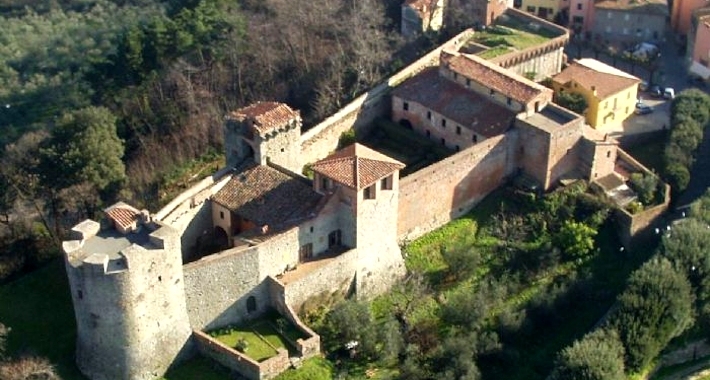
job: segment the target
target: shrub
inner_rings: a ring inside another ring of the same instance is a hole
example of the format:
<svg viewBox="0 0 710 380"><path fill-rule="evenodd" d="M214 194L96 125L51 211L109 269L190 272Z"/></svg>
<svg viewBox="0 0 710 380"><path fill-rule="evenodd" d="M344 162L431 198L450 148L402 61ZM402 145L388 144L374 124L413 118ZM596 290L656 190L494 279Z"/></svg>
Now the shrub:
<svg viewBox="0 0 710 380"><path fill-rule="evenodd" d="M338 149L341 149L350 145L356 142L357 141L356 134L354 129L348 129L341 134L338 141Z"/></svg>
<svg viewBox="0 0 710 380"><path fill-rule="evenodd" d="M549 378L551 380L579 379L584 380L622 380L626 378L624 372L624 349L615 330L595 330L559 353L553 370Z"/></svg>
<svg viewBox="0 0 710 380"><path fill-rule="evenodd" d="M658 179L653 175L646 173L632 173L630 179L630 184L632 189L637 193L639 201L644 205L647 206L653 205L656 199L657 199L656 192L658 188Z"/></svg>

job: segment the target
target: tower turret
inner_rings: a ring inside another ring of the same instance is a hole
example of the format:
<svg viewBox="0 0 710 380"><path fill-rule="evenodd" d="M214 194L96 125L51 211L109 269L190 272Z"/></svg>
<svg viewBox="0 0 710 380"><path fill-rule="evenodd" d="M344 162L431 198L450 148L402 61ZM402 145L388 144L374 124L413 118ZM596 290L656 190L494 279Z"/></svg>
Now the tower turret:
<svg viewBox="0 0 710 380"><path fill-rule="evenodd" d="M358 254L356 288L358 296L366 298L379 294L387 290L391 285L405 274L404 262L397 240L399 172L405 165L400 162L357 143L345 148L313 164L314 176L314 185L317 191L326 192L338 183L345 199L345 203L350 204L355 222L355 242Z"/></svg>
<svg viewBox="0 0 710 380"><path fill-rule="evenodd" d="M185 302L180 245L180 238L175 230L158 222L151 221L148 213L139 211L125 203L118 203L105 210L108 219L104 225L92 220L83 221L72 229L73 240L63 242L66 269L68 274L77 325L77 344L76 359L80 370L91 379L152 379L162 376L173 363L188 354L191 332Z"/></svg>
<svg viewBox="0 0 710 380"><path fill-rule="evenodd" d="M283 103L273 102L259 102L233 112L227 118L225 129L225 147L228 167L233 167L249 158L262 165L266 164L267 160L294 172L301 172L302 164L299 159L300 151L301 117L299 113Z"/></svg>

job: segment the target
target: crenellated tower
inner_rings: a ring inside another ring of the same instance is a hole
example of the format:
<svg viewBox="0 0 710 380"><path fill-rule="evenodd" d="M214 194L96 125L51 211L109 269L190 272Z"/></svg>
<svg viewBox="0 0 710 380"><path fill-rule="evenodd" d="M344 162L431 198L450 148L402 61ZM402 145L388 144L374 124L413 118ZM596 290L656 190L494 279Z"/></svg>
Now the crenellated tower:
<svg viewBox="0 0 710 380"><path fill-rule="evenodd" d="M150 219L148 211L140 211L124 203L118 203L105 210L107 218L102 224L88 219L72 228L72 240L64 242L65 262L71 290L77 325L77 342L76 361L82 373L93 380L136 379L153 379L162 376L172 364L189 354L191 330L186 308L179 235L172 228Z"/></svg>
<svg viewBox="0 0 710 380"><path fill-rule="evenodd" d="M272 102L258 102L233 112L228 116L225 126L225 148L228 167L235 167L245 160L250 158L264 166L268 161L294 172L300 173L303 165L300 161L300 154L301 118L299 112L292 109L284 103Z"/></svg>

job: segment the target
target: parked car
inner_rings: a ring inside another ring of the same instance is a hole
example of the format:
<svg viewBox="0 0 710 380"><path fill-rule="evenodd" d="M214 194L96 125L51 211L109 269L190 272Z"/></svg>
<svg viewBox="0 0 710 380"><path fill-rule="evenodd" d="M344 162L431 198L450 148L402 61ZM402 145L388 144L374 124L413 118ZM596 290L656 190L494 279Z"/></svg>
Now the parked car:
<svg viewBox="0 0 710 380"><path fill-rule="evenodd" d="M635 110L635 114L638 115L643 115L651 113L655 110L654 109L653 107L647 104L640 102L639 101L636 105Z"/></svg>
<svg viewBox="0 0 710 380"><path fill-rule="evenodd" d="M652 96L657 97L662 97L663 93L663 91L661 87L657 85L654 85L650 87L648 91Z"/></svg>
<svg viewBox="0 0 710 380"><path fill-rule="evenodd" d="M640 59L651 59L660 56L660 52L659 47L655 45L647 42L639 43L627 51L634 57Z"/></svg>
<svg viewBox="0 0 710 380"><path fill-rule="evenodd" d="M641 81L638 86L638 90L640 91L644 91L648 90L649 85L648 82L644 81Z"/></svg>
<svg viewBox="0 0 710 380"><path fill-rule="evenodd" d="M675 95L674 89L669 87L668 87L664 89L663 96L666 99L674 99Z"/></svg>

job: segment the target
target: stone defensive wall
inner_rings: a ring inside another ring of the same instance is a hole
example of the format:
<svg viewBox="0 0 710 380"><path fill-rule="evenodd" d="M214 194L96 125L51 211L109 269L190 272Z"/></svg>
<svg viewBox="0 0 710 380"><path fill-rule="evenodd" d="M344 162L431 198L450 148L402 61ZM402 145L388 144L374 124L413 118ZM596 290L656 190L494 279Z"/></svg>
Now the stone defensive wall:
<svg viewBox="0 0 710 380"><path fill-rule="evenodd" d="M231 168L224 168L205 178L187 190L180 194L172 201L155 214L154 218L163 222L176 229L181 237L181 247L183 262L187 261L188 257L199 237L207 231L211 229L212 223L211 209L209 199L214 194L229 181Z"/></svg>
<svg viewBox="0 0 710 380"><path fill-rule="evenodd" d="M660 204L646 209L640 212L633 214L618 206L614 211L617 224L619 225L618 234L623 245L627 247L631 247L635 241L647 234L650 234L650 230L667 210L670 203L670 186L665 183L664 190L664 201ZM617 154L618 159L637 170L644 173L656 175L649 170L622 149L618 149Z"/></svg>
<svg viewBox="0 0 710 380"><path fill-rule="evenodd" d="M360 96L345 106L336 113L302 134L301 139L301 162L305 164L319 160L336 150L339 139L343 132L353 129L358 133L367 133L376 118L387 116L390 111L390 101L388 96L391 89L428 67L439 65L440 52L444 49L457 49L460 44L468 39L474 32L470 28L454 37Z"/></svg>
<svg viewBox="0 0 710 380"><path fill-rule="evenodd" d="M521 75L532 72L536 73L535 80L540 80L554 75L560 72L564 54L563 50L569 40L569 34L568 30L555 24L543 19L535 17L527 13L514 8L508 8L504 14L528 23L537 25L541 28L560 35L544 43L521 50L502 55L494 58L490 61L511 70Z"/></svg>
<svg viewBox="0 0 710 380"><path fill-rule="evenodd" d="M352 249L335 257L326 259L321 259L322 265L316 262L306 264L315 264L314 268L301 276L295 277L291 281L283 283L284 287L284 298L285 302L296 310L299 310L301 305L311 296L327 292L329 294L348 289L354 278L357 270L356 265L358 257L357 249ZM293 273L297 276L298 268ZM284 281L288 278L284 276Z"/></svg>
<svg viewBox="0 0 710 380"><path fill-rule="evenodd" d="M290 361L287 349L281 348L277 349L277 355L260 362L256 361L200 331L194 329L193 336L199 352L203 355L210 358L250 380L272 379L290 367Z"/></svg>
<svg viewBox="0 0 710 380"><path fill-rule="evenodd" d="M271 302L271 306L287 319L308 338L304 339L299 338L296 342L291 342L296 348L299 353L301 359L309 358L320 354L320 336L312 330L304 323L300 319L297 314L291 306L285 302L285 294L286 290L284 284L270 275L266 280L269 287Z"/></svg>
<svg viewBox="0 0 710 380"><path fill-rule="evenodd" d="M491 138L484 141L401 179L400 183L398 225L398 237L400 241L414 239L447 223L452 220L465 214L487 195L500 186L515 169L513 154L515 143L515 137L508 134Z"/></svg>

